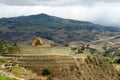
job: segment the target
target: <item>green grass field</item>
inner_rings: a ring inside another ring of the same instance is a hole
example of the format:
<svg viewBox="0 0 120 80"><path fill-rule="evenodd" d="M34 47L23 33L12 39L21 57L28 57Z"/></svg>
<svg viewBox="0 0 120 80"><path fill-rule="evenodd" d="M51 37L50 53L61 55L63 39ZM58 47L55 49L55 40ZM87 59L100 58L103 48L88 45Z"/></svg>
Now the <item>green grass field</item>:
<svg viewBox="0 0 120 80"><path fill-rule="evenodd" d="M18 79L10 78L4 75L0 75L0 80L16 80Z"/></svg>

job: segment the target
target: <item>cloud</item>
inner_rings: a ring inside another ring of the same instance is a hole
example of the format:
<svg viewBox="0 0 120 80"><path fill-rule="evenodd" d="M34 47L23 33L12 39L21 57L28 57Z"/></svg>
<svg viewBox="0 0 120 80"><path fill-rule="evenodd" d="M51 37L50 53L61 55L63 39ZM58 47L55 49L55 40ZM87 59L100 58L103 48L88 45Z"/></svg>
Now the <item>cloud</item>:
<svg viewBox="0 0 120 80"><path fill-rule="evenodd" d="M84 21L88 21L98 24L110 26L120 26L120 3L114 3L116 4L110 3L108 4L102 3L89 7L90 6L84 6L80 5L76 6L65 6L67 7L61 6L56 6L58 7L50 6L38 6L40 5L34 6L15 6L5 5L1 4L0 7L0 17L10 17L19 16L26 15L24 16L29 15L36 14L45 13L51 15L60 17L64 18L73 19Z"/></svg>
<svg viewBox="0 0 120 80"><path fill-rule="evenodd" d="M0 18L3 17L12 17L26 15L24 16L28 15L44 13L51 15L60 17L64 18L73 19L84 21L89 21L98 24L110 26L120 26L120 1L118 0L0 0Z"/></svg>
<svg viewBox="0 0 120 80"><path fill-rule="evenodd" d="M20 6L21 4L21 6L26 5L35 5L36 4L35 1L37 0L11 0L13 1L9 0L0 0L0 4L9 5L16 5Z"/></svg>
<svg viewBox="0 0 120 80"><path fill-rule="evenodd" d="M0 18L5 17L11 17L24 16L35 14L45 13L50 12L51 7L50 9L50 7L38 6L13 6L0 4Z"/></svg>
<svg viewBox="0 0 120 80"><path fill-rule="evenodd" d="M53 6L69 6L84 5L93 5L97 3L107 3L105 2L110 3L116 3L120 2L120 0L0 0L1 5L2 4L9 5L17 5L21 6L19 5L24 6L22 5L27 6L32 6L35 5L33 6L38 5Z"/></svg>

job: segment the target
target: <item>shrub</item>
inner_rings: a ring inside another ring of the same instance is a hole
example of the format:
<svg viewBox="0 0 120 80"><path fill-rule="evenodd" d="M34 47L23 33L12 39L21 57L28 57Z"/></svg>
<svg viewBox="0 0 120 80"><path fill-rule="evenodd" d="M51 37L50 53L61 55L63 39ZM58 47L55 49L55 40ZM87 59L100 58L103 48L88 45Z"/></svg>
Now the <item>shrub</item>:
<svg viewBox="0 0 120 80"><path fill-rule="evenodd" d="M70 66L70 71L75 71L77 68L77 66Z"/></svg>
<svg viewBox="0 0 120 80"><path fill-rule="evenodd" d="M43 76L50 75L51 74L51 70L48 68L46 68L42 70L42 74Z"/></svg>
<svg viewBox="0 0 120 80"><path fill-rule="evenodd" d="M107 61L112 64L114 63L114 60L110 57L104 57L106 61Z"/></svg>
<svg viewBox="0 0 120 80"><path fill-rule="evenodd" d="M114 58L114 63L120 64L120 58L116 58L115 60Z"/></svg>

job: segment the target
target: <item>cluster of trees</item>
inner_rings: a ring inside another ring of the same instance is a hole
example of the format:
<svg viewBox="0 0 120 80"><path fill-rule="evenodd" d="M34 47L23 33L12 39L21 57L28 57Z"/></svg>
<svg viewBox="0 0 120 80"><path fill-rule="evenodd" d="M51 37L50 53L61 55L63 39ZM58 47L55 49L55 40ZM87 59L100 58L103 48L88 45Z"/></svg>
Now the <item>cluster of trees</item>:
<svg viewBox="0 0 120 80"><path fill-rule="evenodd" d="M120 48L118 47L106 47L108 46L102 48L104 49L103 56L107 56L111 57L120 56Z"/></svg>
<svg viewBox="0 0 120 80"><path fill-rule="evenodd" d="M105 46L103 47L104 51L102 54L105 58L105 59L111 63L120 63L120 48L119 47Z"/></svg>
<svg viewBox="0 0 120 80"><path fill-rule="evenodd" d="M93 48L91 48L89 44L84 44L80 45L79 46L77 45L76 47L72 47L71 50L72 50L76 53L74 54L81 54L85 51L87 51L91 53L92 54L98 53L98 50Z"/></svg>
<svg viewBox="0 0 120 80"><path fill-rule="evenodd" d="M0 40L0 54L7 53L8 51L8 45L4 40Z"/></svg>

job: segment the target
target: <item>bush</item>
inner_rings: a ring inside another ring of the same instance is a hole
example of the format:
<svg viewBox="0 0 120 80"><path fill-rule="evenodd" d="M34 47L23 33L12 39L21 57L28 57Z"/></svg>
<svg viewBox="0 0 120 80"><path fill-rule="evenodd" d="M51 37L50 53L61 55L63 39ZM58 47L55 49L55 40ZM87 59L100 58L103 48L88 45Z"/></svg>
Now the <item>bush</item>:
<svg viewBox="0 0 120 80"><path fill-rule="evenodd" d="M114 63L114 62L113 58L109 57L104 57L106 61L107 61L112 64Z"/></svg>
<svg viewBox="0 0 120 80"><path fill-rule="evenodd" d="M120 58L116 58L115 60L114 58L114 63L119 64L120 64Z"/></svg>
<svg viewBox="0 0 120 80"><path fill-rule="evenodd" d="M0 57L0 62L5 62L5 59L1 59Z"/></svg>
<svg viewBox="0 0 120 80"><path fill-rule="evenodd" d="M43 76L50 75L51 74L51 70L48 68L46 68L42 70L42 74Z"/></svg>

